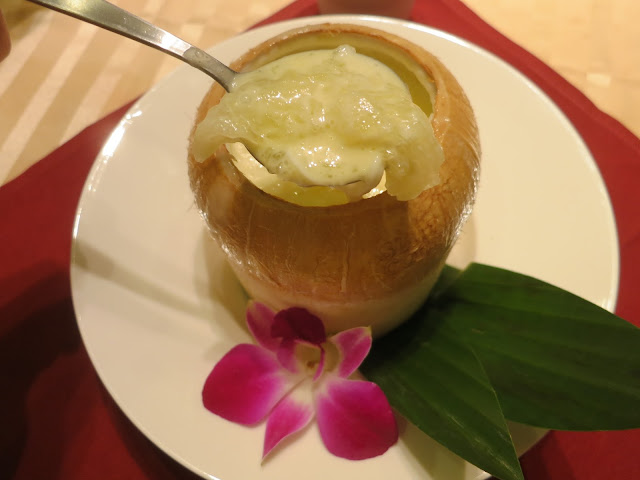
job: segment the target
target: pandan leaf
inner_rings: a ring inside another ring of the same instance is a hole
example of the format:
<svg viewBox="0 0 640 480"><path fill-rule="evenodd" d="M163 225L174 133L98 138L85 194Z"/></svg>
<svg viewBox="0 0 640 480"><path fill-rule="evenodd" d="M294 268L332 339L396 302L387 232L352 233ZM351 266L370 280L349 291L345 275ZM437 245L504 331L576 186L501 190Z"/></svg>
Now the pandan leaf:
<svg viewBox="0 0 640 480"><path fill-rule="evenodd" d="M513 421L546 428L565 430L614 430L640 427L640 329L604 309L561 289L527 276L485 265L472 264L444 291L439 294L428 310L438 308L444 320L458 330L461 338L472 347L480 359L499 398L505 417Z"/></svg>
<svg viewBox="0 0 640 480"><path fill-rule="evenodd" d="M522 480L523 476L508 429L497 399L486 374L473 351L459 337L456 331L438 316L433 320L428 318L434 309L430 306L404 325L376 342L361 369L365 376L379 385L383 390L392 406L410 421L434 439L461 457L503 480Z"/></svg>
<svg viewBox="0 0 640 480"><path fill-rule="evenodd" d="M504 419L545 428L565 430L608 430L640 427L640 329L604 309L568 292L525 275L485 265L472 264L463 272L446 266L429 300L411 320L376 342L362 369L363 373L382 387L392 405L410 421L434 439L464 459L503 480L523 478Z"/></svg>

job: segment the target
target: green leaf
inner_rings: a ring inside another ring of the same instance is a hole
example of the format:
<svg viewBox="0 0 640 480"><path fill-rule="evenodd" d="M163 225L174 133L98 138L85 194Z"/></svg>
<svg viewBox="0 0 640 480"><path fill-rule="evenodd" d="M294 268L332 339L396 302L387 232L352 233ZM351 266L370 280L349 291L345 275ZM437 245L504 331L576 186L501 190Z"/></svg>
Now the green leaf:
<svg viewBox="0 0 640 480"><path fill-rule="evenodd" d="M496 391L506 418L514 421L547 428L567 430L608 430L640 427L640 329L597 306L561 289L521 274L483 265L473 264L457 277L454 282L433 301L425 313L427 318L436 307L443 317L477 353Z"/></svg>
<svg viewBox="0 0 640 480"><path fill-rule="evenodd" d="M361 368L364 374L382 388L393 406L410 421L434 439L461 457L503 480L522 480L523 476L508 429L495 393L490 384L486 374L474 353L459 337L457 333L428 302L426 309L405 324L383 338L376 341L368 358ZM455 277L454 270L447 270L438 288Z"/></svg>
<svg viewBox="0 0 640 480"><path fill-rule="evenodd" d="M425 433L469 462L504 480L523 479L504 419L545 428L568 430L608 430L640 427L640 329L584 299L534 278L486 265L472 264L462 272L447 266L423 308L405 324L376 342L362 369L364 374L381 386L396 409Z"/></svg>

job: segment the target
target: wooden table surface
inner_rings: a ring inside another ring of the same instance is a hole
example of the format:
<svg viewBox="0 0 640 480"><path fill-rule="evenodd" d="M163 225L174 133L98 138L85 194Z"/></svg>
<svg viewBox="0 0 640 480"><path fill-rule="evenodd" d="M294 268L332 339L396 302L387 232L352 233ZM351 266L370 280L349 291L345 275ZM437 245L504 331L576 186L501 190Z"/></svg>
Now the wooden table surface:
<svg viewBox="0 0 640 480"><path fill-rule="evenodd" d="M80 131L113 110L143 93L181 63L177 60L125 38L20 0L0 0L0 6L9 24L13 47L11 55L0 64L0 184L7 182ZM492 26L546 62L583 92L600 108L622 122L636 135L640 134L640 1L630 0L465 0L466 4ZM114 3L201 47L211 46L242 31L288 4L290 0L115 0Z"/></svg>

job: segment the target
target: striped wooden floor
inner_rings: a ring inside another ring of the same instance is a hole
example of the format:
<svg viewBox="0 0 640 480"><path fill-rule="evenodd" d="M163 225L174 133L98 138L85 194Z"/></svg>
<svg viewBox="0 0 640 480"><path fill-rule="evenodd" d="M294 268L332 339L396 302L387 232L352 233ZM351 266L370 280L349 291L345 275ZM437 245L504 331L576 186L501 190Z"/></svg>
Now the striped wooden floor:
<svg viewBox="0 0 640 480"><path fill-rule="evenodd" d="M88 125L144 92L179 64L177 60L106 31L19 0L0 0L0 5L10 26L14 49L9 58L0 64L0 184L13 178ZM467 4L489 23L545 61L585 93L601 108L627 125L636 135L640 135L640 17L640 1L629 0L466 0ZM137 14L202 47L210 46L243 30L289 3L289 0L114 0L116 4Z"/></svg>

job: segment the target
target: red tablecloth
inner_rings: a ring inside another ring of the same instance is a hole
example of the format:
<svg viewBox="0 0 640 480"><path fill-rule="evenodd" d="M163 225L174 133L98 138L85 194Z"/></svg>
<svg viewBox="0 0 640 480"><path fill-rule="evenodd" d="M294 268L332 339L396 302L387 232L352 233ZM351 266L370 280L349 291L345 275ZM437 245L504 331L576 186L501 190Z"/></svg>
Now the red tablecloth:
<svg viewBox="0 0 640 480"><path fill-rule="evenodd" d="M84 179L105 138L126 110L126 106L91 126L0 190L0 479L187 479L196 477L163 454L127 420L103 388L92 367L79 336L70 297L69 268L72 222ZM640 190L636 186L640 177L640 141L619 123L597 109L590 101L543 63L501 35L456 0L417 0L411 17L415 21L451 32L496 53L528 76L554 99L582 134L597 161L609 189L617 221L621 253L621 279L617 314L640 326L640 260ZM552 432L521 459L527 480L640 480L640 429L620 432ZM318 14L315 0L298 0L262 23Z"/></svg>

